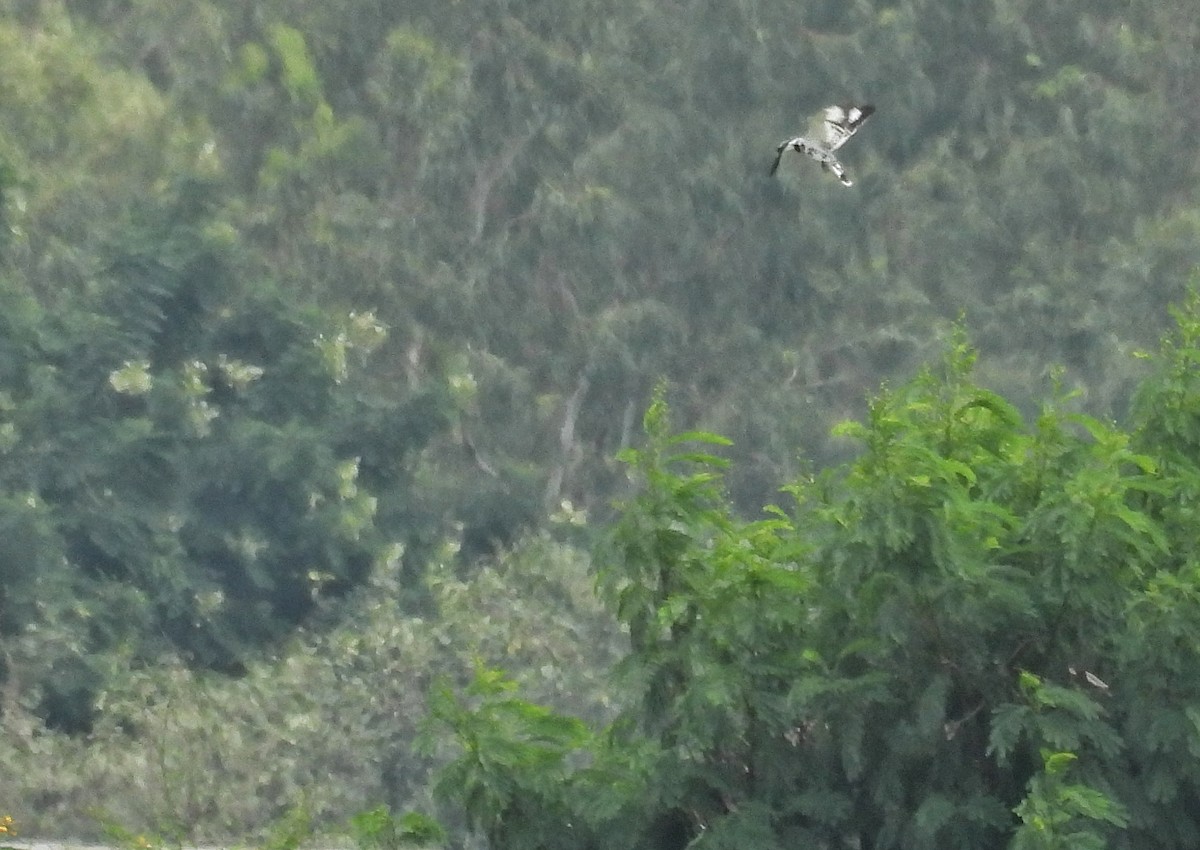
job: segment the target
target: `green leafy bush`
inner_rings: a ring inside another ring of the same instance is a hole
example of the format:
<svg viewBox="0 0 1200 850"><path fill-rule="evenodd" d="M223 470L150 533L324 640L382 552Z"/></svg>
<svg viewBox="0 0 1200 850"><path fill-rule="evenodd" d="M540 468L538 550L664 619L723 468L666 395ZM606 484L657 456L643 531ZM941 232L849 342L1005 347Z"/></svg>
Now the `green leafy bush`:
<svg viewBox="0 0 1200 850"><path fill-rule="evenodd" d="M686 444L722 445L725 441L703 433L672 434L661 397L646 412L647 446L623 453L641 486L624 504L601 556L601 587L631 637L631 651L616 669L632 699L614 726L595 734L515 698L492 673L481 673L468 701L437 715L457 734L461 749L438 788L464 809L495 850L541 847L716 847L1027 848L1174 847L1200 825L1191 802L1199 735L1191 707L1200 696L1200 646L1187 623L1200 622L1194 526L1184 521L1197 480L1189 446L1200 419L1187 413L1200 305L1186 307L1144 390L1134 435L1049 402L1030 428L1010 402L971 381L975 354L959 335L940 366L872 400L866 421L838 429L862 446L854 462L788 486L792 509L768 508L765 520L738 520L722 490L723 461Z"/></svg>

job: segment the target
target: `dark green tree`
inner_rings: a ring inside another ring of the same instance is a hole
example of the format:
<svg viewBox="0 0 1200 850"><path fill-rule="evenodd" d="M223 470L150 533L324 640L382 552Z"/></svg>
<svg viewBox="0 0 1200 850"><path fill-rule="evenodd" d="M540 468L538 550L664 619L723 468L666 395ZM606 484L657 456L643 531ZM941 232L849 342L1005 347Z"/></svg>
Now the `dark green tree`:
<svg viewBox="0 0 1200 850"><path fill-rule="evenodd" d="M81 668L102 668L106 652L146 659L169 647L200 665L236 671L245 660L311 617L321 599L335 598L359 583L395 543L427 537L438 520L426 511L413 479L414 457L448 422L449 400L444 390L430 383L399 396L364 378L362 367L387 331L370 315L328 316L290 297L269 279L248 283L235 272L236 241L212 214L210 185L185 180L158 203L147 203L132 216L90 289L67 300L54 318L14 296L5 386L7 442L0 470L6 484L8 517L4 569L22 577L6 585L6 607L27 612L11 621L10 632L35 615L34 601L53 576L69 575L67 595L49 597L87 621L74 655ZM53 695L72 679L64 675L43 682L46 716L71 727L87 714L90 689L73 685L70 711Z"/></svg>

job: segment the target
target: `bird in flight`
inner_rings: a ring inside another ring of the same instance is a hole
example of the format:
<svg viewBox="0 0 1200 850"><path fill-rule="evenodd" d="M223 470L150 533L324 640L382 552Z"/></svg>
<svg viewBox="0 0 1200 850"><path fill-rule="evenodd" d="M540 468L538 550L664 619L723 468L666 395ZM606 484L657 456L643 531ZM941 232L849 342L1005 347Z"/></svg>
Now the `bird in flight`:
<svg viewBox="0 0 1200 850"><path fill-rule="evenodd" d="M808 156L820 162L823 168L832 171L842 184L848 187L854 185L834 153L856 133L859 128L876 110L872 105L833 106L826 108L812 118L804 135L784 141L777 147L777 155L769 173L774 176L785 151L790 149Z"/></svg>

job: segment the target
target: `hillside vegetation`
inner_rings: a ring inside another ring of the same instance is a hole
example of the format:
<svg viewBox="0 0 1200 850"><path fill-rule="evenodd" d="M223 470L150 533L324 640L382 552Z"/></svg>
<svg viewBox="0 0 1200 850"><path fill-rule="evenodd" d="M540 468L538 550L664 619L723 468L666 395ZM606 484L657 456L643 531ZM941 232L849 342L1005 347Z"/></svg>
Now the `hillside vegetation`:
<svg viewBox="0 0 1200 850"><path fill-rule="evenodd" d="M1184 0L934 2L861 0L477 0L261 0L0 0L0 748L0 795L42 833L86 831L91 809L192 839L251 834L307 795L316 816L336 820L380 800L400 808L423 796L428 766L449 756L436 742L419 759L410 753L435 670L466 683L473 660L508 668L537 698L601 724L638 692L606 683L605 668L637 635L626 615L592 598L590 551L622 517L612 504L639 492L618 455L646 445L641 422L658 384L679 426L728 436L721 509L751 519L817 470L852 479L864 455L845 419L876 429L880 385L900 386L968 338L980 357L971 378L1004 401L1003 425L1018 434L1048 403L1086 415L1089 452L1136 433L1154 462L1191 463L1191 385L1181 378L1155 437L1130 402L1182 358L1138 356L1156 348L1199 260L1200 11ZM799 156L768 176L775 146L829 102L872 102L878 111L843 153L856 184L850 190ZM1192 347L1185 307L1176 333L1180 352ZM64 780L61 764L91 765Z"/></svg>

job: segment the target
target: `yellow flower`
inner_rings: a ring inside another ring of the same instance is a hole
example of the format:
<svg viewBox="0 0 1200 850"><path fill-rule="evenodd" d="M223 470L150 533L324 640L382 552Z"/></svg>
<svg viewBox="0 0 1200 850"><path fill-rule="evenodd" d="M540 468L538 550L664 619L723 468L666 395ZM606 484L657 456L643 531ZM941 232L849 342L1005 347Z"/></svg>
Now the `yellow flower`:
<svg viewBox="0 0 1200 850"><path fill-rule="evenodd" d="M11 815L6 815L0 818L0 835L13 836L16 834L16 829L14 820Z"/></svg>

